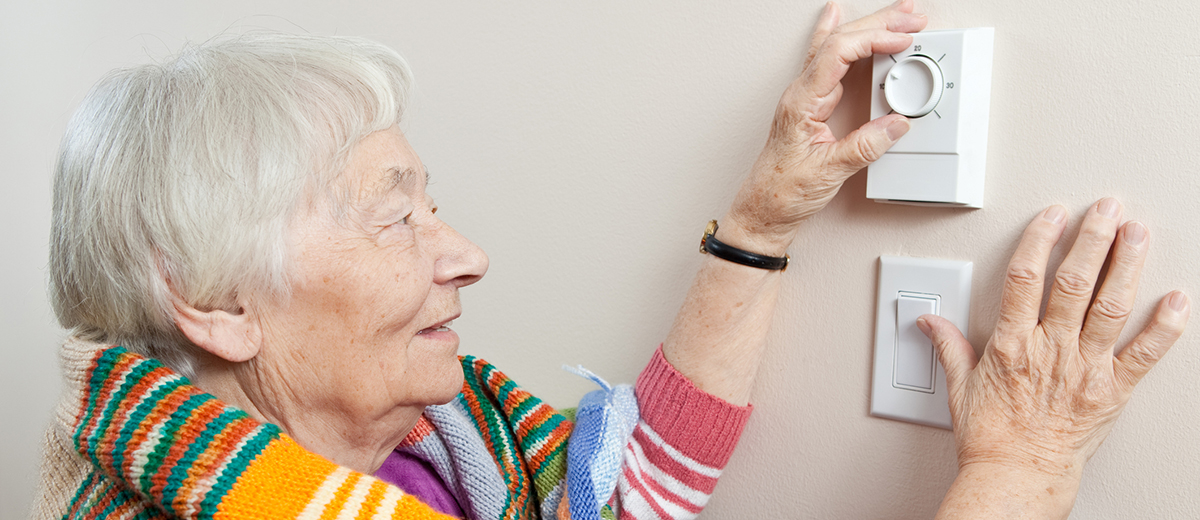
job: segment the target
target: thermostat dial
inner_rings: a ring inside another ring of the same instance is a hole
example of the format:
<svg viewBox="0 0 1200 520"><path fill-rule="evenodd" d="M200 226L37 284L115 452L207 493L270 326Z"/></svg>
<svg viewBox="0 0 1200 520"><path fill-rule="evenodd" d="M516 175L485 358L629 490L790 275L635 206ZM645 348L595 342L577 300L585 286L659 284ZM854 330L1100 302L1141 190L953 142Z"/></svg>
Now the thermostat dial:
<svg viewBox="0 0 1200 520"><path fill-rule="evenodd" d="M927 56L914 54L904 58L893 65L887 74L884 84L885 98L888 104L895 112L908 117L922 117L933 111L942 97L944 82L942 71L938 64Z"/></svg>

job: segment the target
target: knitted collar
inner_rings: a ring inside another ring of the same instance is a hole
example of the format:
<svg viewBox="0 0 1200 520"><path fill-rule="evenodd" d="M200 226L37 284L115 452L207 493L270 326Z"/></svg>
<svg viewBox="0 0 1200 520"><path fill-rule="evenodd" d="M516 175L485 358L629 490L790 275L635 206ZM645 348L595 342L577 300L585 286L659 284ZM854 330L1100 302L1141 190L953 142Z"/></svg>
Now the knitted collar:
<svg viewBox="0 0 1200 520"><path fill-rule="evenodd" d="M343 468L300 447L275 425L260 423L241 410L225 404L155 360L144 358L123 348L70 341L64 348L63 359L67 378L78 382L70 443L91 467L72 497L64 518L272 518L319 517L354 506L362 514L368 507L382 514L386 509L416 518L445 518L412 497L369 476ZM466 381L455 405L465 411L498 467L508 491L499 508L503 519L540 518L542 502L562 496L559 484L566 472L566 446L573 422L518 386L489 363L469 356L461 358ZM411 445L418 439L412 436L406 441Z"/></svg>

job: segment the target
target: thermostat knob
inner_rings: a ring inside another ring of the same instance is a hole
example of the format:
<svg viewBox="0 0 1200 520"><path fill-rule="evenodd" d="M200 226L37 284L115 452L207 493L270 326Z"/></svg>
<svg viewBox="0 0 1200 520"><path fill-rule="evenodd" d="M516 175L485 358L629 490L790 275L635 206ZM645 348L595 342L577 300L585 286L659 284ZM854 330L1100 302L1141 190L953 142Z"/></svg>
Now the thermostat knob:
<svg viewBox="0 0 1200 520"><path fill-rule="evenodd" d="M938 64L925 55L911 55L897 62L888 72L884 83L885 99L895 112L910 117L922 117L933 111L941 99L944 85L942 72Z"/></svg>

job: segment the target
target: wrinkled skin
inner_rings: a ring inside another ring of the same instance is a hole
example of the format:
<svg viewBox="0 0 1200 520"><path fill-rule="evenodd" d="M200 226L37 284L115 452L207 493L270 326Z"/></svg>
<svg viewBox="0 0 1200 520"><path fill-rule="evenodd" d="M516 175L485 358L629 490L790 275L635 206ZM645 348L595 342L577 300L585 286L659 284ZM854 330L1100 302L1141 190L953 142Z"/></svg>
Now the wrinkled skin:
<svg viewBox="0 0 1200 520"><path fill-rule="evenodd" d="M869 16L838 26L839 10L835 4L829 4L817 23L802 73L786 90L778 105L766 146L740 190L725 221L732 221L755 237L754 243L764 245L759 250L779 255L790 244L801 222L827 205L848 178L882 156L910 127L905 116L893 114L870 121L838 141L826 123L841 99L843 92L841 81L854 61L867 58L876 53L895 53L906 49L913 40L908 33L920 31L928 23L925 15L913 14L912 0L903 0Z"/></svg>
<svg viewBox="0 0 1200 520"><path fill-rule="evenodd" d="M1067 226L1066 208L1052 205L1028 225L1008 267L998 323L980 358L961 333L945 319L931 315L920 317L917 325L930 336L945 368L961 476L985 473L1018 477L1033 485L1034 494L1023 497L1031 501L1040 496L1056 506L1051 517L1068 514L1085 464L1106 438L1138 383L1181 335L1190 312L1188 296L1175 290L1161 300L1149 324L1127 345L1114 356L1118 340L1134 306L1139 276L1148 251L1149 232L1140 222L1121 223L1121 205L1114 199L1104 199L1088 208L1077 239L1054 276L1044 315L1039 319L1047 261ZM1107 276L1094 294L1098 277L1111 250ZM1026 510L1016 518L1042 516Z"/></svg>
<svg viewBox="0 0 1200 520"><path fill-rule="evenodd" d="M871 15L839 26L840 11L835 4L828 4L817 25L802 71L781 96L764 150L738 191L730 210L721 218L717 238L732 246L770 256L784 256L804 219L826 206L846 179L886 152L910 127L907 118L892 114L869 122L838 140L826 124L843 94L841 81L853 61L871 56L875 52L893 53L902 51L913 42L909 33L923 29L927 21L924 15L914 14L912 0L904 0ZM709 257L703 265L662 349L666 358L703 390L736 404L747 404L761 360L767 332L778 296L780 273L747 267Z"/></svg>

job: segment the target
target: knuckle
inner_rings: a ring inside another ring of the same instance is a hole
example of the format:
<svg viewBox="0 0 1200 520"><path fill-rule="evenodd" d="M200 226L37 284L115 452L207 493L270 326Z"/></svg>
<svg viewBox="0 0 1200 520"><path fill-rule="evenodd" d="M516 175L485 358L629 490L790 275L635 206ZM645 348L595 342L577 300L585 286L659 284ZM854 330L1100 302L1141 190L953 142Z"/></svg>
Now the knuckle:
<svg viewBox="0 0 1200 520"><path fill-rule="evenodd" d="M1124 353L1124 357L1127 363L1137 368L1142 372L1147 370L1157 363L1158 357L1153 353L1153 349L1146 348L1141 344L1135 343L1126 347L1127 352Z"/></svg>
<svg viewBox="0 0 1200 520"><path fill-rule="evenodd" d="M1100 417L1108 415L1113 407L1114 393L1111 383L1107 378L1089 374L1087 379L1076 393L1076 402L1074 406L1078 413L1084 413L1091 416Z"/></svg>
<svg viewBox="0 0 1200 520"><path fill-rule="evenodd" d="M840 60L845 61L844 55L849 51L853 54L861 54L862 42L848 34L840 32L833 32L826 41L826 45L830 54Z"/></svg>
<svg viewBox="0 0 1200 520"><path fill-rule="evenodd" d="M1112 264L1109 271L1116 270L1134 273L1140 272L1145 259L1146 248L1139 250L1135 248L1123 247L1116 248L1112 257Z"/></svg>
<svg viewBox="0 0 1200 520"><path fill-rule="evenodd" d="M1039 286L1042 282L1042 276L1040 271L1028 265L1022 264L1013 264L1008 267L1006 274L1006 279L1015 284L1023 286Z"/></svg>
<svg viewBox="0 0 1200 520"><path fill-rule="evenodd" d="M1024 361L1024 357L1017 345L1002 341L996 341L989 345L988 352L995 360L999 366L1004 367L1008 370L1023 369L1028 366Z"/></svg>
<svg viewBox="0 0 1200 520"><path fill-rule="evenodd" d="M871 163L876 161L881 157L883 152L877 149L872 141L865 139L861 139L854 145L854 159L861 164Z"/></svg>
<svg viewBox="0 0 1200 520"><path fill-rule="evenodd" d="M1079 298L1088 297L1092 294L1093 285L1091 279L1073 271L1068 270L1066 271L1059 271L1055 276L1055 285L1059 291L1069 296Z"/></svg>
<svg viewBox="0 0 1200 520"><path fill-rule="evenodd" d="M1091 309L1092 314L1097 317L1118 322L1124 322L1131 315L1132 311L1131 306L1120 300L1111 296L1101 295L1094 300Z"/></svg>
<svg viewBox="0 0 1200 520"><path fill-rule="evenodd" d="M1080 239L1091 243L1109 245L1114 241L1117 233L1117 226L1113 223L1106 223L1097 222L1086 225L1081 229L1080 235Z"/></svg>

